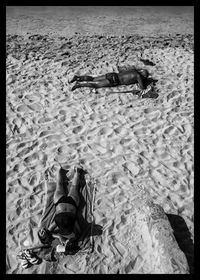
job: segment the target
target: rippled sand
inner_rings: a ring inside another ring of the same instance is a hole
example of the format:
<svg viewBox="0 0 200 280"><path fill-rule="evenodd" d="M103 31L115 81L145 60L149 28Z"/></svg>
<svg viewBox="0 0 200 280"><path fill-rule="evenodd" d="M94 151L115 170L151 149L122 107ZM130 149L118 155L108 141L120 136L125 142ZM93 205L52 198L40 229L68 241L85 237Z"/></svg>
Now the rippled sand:
<svg viewBox="0 0 200 280"><path fill-rule="evenodd" d="M125 259L126 253L120 245L122 241L119 232L128 232L130 227L131 209L134 201L133 189L129 186L141 185L148 190L155 202L162 206L167 213L176 213L184 217L193 236L193 100L193 50L191 46L193 37L184 36L151 38L134 37L74 36L70 38L57 38L46 36L7 36L7 99L6 106L7 166L7 273L22 273L16 258L16 253L30 234L33 228L37 228L44 205L44 173L49 168L56 172L59 161L63 166L76 164L80 162L89 173L99 183L95 201L95 222L104 227L100 251L101 257L94 257L90 262L94 273L116 273L109 265L117 268L119 251ZM148 69L154 78L158 80L156 87L159 95L158 99L141 99L126 91L134 86L100 89L96 91L84 88L72 92L68 82L75 73L98 75L115 70L117 61L121 65L134 65ZM83 273L90 260L86 260L71 271L66 269L64 273ZM138 60L141 56L154 62L155 66L145 66ZM139 259L135 273L145 272ZM102 259L108 249L111 250L105 264ZM144 248L136 249L137 254L142 255ZM36 266L33 273L40 273L40 268ZM130 269L125 266L122 273L128 273ZM119 41L122 44L119 56Z"/></svg>

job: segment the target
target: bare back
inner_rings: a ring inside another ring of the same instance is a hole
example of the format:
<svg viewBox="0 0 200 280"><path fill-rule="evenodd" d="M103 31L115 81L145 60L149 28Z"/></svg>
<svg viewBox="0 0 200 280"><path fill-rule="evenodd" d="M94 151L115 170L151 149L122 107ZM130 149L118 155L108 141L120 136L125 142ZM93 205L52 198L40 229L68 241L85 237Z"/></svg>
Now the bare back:
<svg viewBox="0 0 200 280"><path fill-rule="evenodd" d="M131 70L130 70L119 72L118 76L121 83L121 84L128 85L138 83L141 89L144 90L145 88L144 81L144 77L135 69Z"/></svg>

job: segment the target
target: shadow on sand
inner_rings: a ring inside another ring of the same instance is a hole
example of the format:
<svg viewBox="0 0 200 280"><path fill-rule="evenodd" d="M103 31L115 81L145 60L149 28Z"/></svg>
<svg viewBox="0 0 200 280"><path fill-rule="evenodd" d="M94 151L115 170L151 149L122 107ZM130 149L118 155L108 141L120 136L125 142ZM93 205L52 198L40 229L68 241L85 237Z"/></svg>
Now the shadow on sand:
<svg viewBox="0 0 200 280"><path fill-rule="evenodd" d="M166 213L167 216L172 228L173 229L175 238L180 248L184 253L187 259L189 267L190 273L193 274L194 272L194 246L193 241L192 241L190 232L185 221L181 216L173 214L168 214Z"/></svg>
<svg viewBox="0 0 200 280"><path fill-rule="evenodd" d="M146 81L146 87L151 84L152 84L152 86L151 90L150 90L146 93L142 95L142 98L157 98L159 96L157 92L156 92L154 87L156 83L159 80L156 80L152 78L148 78ZM117 91L113 91L108 94L117 94L132 93L134 95L139 95L141 91L139 90L128 90L126 91L121 91L123 92Z"/></svg>

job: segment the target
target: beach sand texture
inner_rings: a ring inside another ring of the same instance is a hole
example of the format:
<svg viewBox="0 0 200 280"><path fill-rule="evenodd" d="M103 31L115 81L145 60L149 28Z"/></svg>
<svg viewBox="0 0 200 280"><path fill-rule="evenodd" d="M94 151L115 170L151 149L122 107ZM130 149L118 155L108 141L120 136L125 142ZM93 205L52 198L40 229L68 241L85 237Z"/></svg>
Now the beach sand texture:
<svg viewBox="0 0 200 280"><path fill-rule="evenodd" d="M193 236L193 113L194 109L193 68L193 34L187 34L181 34L142 36L137 35L117 36L90 35L84 36L79 34L66 37L62 34L57 37L43 34L33 36L32 34L7 35L6 85L7 89L6 104L6 139L7 209L6 213L7 241L7 274L32 273L126 273L187 273L186 266L179 270L174 269L167 271L156 241L144 222L149 209L145 203L151 199L162 207L165 212L179 214L184 218ZM96 181L97 186L94 207L95 223L103 226L103 234L96 239L94 252L87 257L78 255L73 262L68 259L55 264L53 272L48 271L49 263L42 271L40 264L24 271L16 259L16 254L25 242L34 243L35 237L33 231L37 228L44 205L44 171L51 170L55 175L59 167L58 161L64 168L80 163ZM116 70L117 63L121 66L133 65L146 68L157 81L156 88L159 95L158 99L140 99L129 92L134 86L99 89L98 91L84 88L72 92L69 80L76 74L84 74L99 75ZM184 259L175 244L173 248L163 249L167 255L173 252L173 258ZM151 60L156 66L145 66L139 61L140 57ZM168 222L161 221L162 226ZM159 226L154 228L159 231Z"/></svg>

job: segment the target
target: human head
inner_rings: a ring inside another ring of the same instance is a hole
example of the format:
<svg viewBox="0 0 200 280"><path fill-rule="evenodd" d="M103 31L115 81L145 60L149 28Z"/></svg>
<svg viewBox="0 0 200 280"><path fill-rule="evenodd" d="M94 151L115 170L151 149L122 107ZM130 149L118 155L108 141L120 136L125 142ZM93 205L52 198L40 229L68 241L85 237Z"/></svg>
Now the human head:
<svg viewBox="0 0 200 280"><path fill-rule="evenodd" d="M139 72L146 78L148 78L149 74L149 72L145 69L139 69Z"/></svg>
<svg viewBox="0 0 200 280"><path fill-rule="evenodd" d="M75 220L73 215L70 215L70 213L64 212L62 213L56 214L55 218L55 222L59 229L60 234L66 235L71 233L73 231L74 225Z"/></svg>

